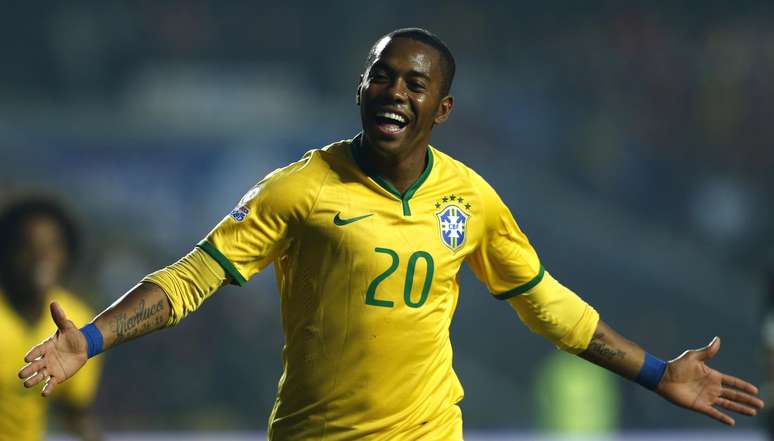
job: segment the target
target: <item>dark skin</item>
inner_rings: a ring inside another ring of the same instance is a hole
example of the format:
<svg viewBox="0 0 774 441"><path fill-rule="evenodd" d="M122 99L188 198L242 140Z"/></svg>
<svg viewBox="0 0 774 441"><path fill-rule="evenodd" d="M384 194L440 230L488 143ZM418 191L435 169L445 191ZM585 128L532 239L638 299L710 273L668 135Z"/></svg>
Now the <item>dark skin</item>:
<svg viewBox="0 0 774 441"><path fill-rule="evenodd" d="M706 363L717 354L720 348L720 339L716 337L706 346L699 349L685 351L679 356L669 361L664 374L655 391L659 395L676 405L708 416L727 425L734 426L737 421L717 408L729 410L747 416L755 416L765 403L757 397L758 390L755 386L739 378L722 373L709 367ZM645 357L645 351L637 344L623 337L605 323L600 320L588 348L578 356L629 379L635 379L640 371Z"/></svg>
<svg viewBox="0 0 774 441"><path fill-rule="evenodd" d="M20 231L21 239L19 249L15 250L5 288L13 308L26 323L31 326L39 321L45 312L48 293L58 285L62 278L70 258L67 248L64 234L60 226L55 220L42 216L35 216L24 221ZM61 408L65 423L72 433L76 434L83 440L101 440L101 434L92 415L88 410L69 406L63 404Z"/></svg>
<svg viewBox="0 0 774 441"><path fill-rule="evenodd" d="M384 39L377 44L379 49L373 62L361 77L357 90L363 133L366 163L402 193L414 183L426 167L426 150L431 137L433 126L446 122L453 107L453 97L442 94L443 74L440 54L430 46L407 38ZM387 111L399 113L407 119L407 124L399 134L386 134L378 129L377 114Z"/></svg>
<svg viewBox="0 0 774 441"><path fill-rule="evenodd" d="M426 166L426 151L434 125L446 122L453 106L453 98L442 93L443 74L440 66L441 56L433 47L410 39L385 37L378 43L374 61L361 76L357 91L363 130L363 145L366 164L403 193L415 182ZM669 362L656 392L672 403L709 416L725 424L734 425L735 421L717 407L748 415L755 415L764 403L756 397L758 390L752 384L709 368L705 363L719 351L720 341L716 337L708 347L687 351ZM87 360L85 339L57 304L52 304L51 313L60 330L49 339L31 350L25 358L28 363L19 373L27 388L46 380L42 393L47 397L57 384L72 376ZM158 286L143 282L133 288L96 318L93 322L103 334L105 349L161 328L171 313L166 295ZM600 320L588 348L579 355L583 358L629 379L635 379L643 364L646 352L636 344L624 338ZM133 314L140 318L129 328L121 326L122 318ZM401 124L385 120L384 113L396 114L402 120ZM152 313L136 313L154 306ZM45 370L50 377L40 374Z"/></svg>

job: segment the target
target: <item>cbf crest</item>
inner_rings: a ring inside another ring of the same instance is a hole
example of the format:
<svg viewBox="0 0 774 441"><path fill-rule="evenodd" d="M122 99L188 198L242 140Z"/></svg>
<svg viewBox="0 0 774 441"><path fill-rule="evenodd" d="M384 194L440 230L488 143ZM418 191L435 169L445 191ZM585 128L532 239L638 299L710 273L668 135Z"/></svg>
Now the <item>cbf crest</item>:
<svg viewBox="0 0 774 441"><path fill-rule="evenodd" d="M455 252L464 245L467 234L467 227L471 215L464 211L462 207L469 210L471 206L470 203L463 204L464 198L452 195L450 196L444 196L441 201L435 203L435 207L441 210L435 213L438 220L441 240L446 247Z"/></svg>

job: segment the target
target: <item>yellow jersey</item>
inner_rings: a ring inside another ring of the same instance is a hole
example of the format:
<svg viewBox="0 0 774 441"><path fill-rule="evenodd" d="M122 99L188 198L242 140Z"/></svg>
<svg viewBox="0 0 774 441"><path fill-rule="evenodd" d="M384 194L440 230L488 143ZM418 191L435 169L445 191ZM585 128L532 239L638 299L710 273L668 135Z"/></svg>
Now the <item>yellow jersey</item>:
<svg viewBox="0 0 774 441"><path fill-rule="evenodd" d="M360 159L361 148L358 137L308 152L300 161L272 172L245 195L234 210L210 232L193 253L172 266L145 279L163 287L173 307L172 325L205 300L213 280L219 280L201 254L205 252L221 266L232 283L241 285L270 263L274 263L280 295L284 336L283 371L268 427L271 440L462 440L462 420L458 404L464 392L453 369L449 328L458 298L457 272L465 261L498 299L509 299L528 326L573 353L586 348L599 318L595 311L545 272L534 250L495 191L476 172L429 145L425 169L416 182L402 194L381 177L369 172ZM192 280L197 289L184 288Z"/></svg>
<svg viewBox="0 0 774 441"><path fill-rule="evenodd" d="M50 316L49 305L51 301L56 300L76 326L81 326L92 320L93 312L71 294L62 288L55 288L49 295L39 319L31 324L24 321L12 308L4 294L0 291L0 441L37 441L42 439L45 431L48 401L40 396L41 385L26 390L16 374L24 364L23 358L28 350L53 334L56 330L56 326ZM101 370L101 359L92 359L75 376L58 386L51 398L64 401L67 405L78 408L88 407L94 400Z"/></svg>

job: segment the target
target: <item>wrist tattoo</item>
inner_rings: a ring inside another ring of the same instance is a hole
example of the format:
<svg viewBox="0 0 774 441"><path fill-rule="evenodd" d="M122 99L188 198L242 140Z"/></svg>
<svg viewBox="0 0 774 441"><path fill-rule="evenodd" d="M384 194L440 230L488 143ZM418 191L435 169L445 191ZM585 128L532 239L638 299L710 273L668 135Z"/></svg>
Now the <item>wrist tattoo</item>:
<svg viewBox="0 0 774 441"><path fill-rule="evenodd" d="M607 360L622 359L626 356L625 352L619 349L616 349L606 344L603 340L605 336L603 332L599 332L594 334L590 343L586 351L586 354L600 360Z"/></svg>
<svg viewBox="0 0 774 441"><path fill-rule="evenodd" d="M127 317L126 313L118 314L114 319L110 321L110 327L116 336L116 343L125 341L144 334L163 325L163 315L161 313L164 309L164 301L160 300L156 303L146 307L145 300L141 299L136 309L133 314Z"/></svg>

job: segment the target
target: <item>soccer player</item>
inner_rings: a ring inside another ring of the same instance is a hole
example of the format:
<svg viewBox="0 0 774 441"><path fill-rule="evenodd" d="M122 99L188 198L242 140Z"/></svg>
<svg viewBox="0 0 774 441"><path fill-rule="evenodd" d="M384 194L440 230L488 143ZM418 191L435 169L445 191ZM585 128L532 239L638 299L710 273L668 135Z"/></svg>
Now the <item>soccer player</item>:
<svg viewBox="0 0 774 441"><path fill-rule="evenodd" d="M62 305L76 322L87 323L94 314L72 294L60 286L61 279L73 261L77 243L76 226L59 205L45 199L23 199L9 205L0 216L0 441L33 441L42 439L46 424L47 403L39 398L35 392L24 388L13 376L18 370L18 358L23 357L29 347L45 339L58 329L48 316L48 305L54 299ZM100 434L89 411L96 391L101 363L89 363L78 376L63 385L62 393L57 395L61 402L65 424L83 440L99 440Z"/></svg>
<svg viewBox="0 0 774 441"><path fill-rule="evenodd" d="M428 144L434 126L446 122L455 101L449 94L455 67L449 48L431 32L413 28L394 31L378 40L369 53L356 93L363 129L356 137L307 152L300 161L270 173L245 195L237 205L190 253L171 266L149 275L80 331L56 302L50 308L59 333L29 351L19 375L28 387L45 381L44 397L73 375L97 353L160 328L180 322L225 282L242 286L256 273L274 262L280 296L285 342L283 357L284 370L269 424L270 440L462 440L462 419L458 404L464 393L453 370L449 328L458 297L457 272L465 261L495 296L511 305L528 327L559 347L646 386L670 401L733 426L734 420L714 406L753 416L763 406L753 385L710 368L704 363L718 352L719 340L667 362L652 356L601 321L596 311L551 276L495 191L474 171Z"/></svg>

